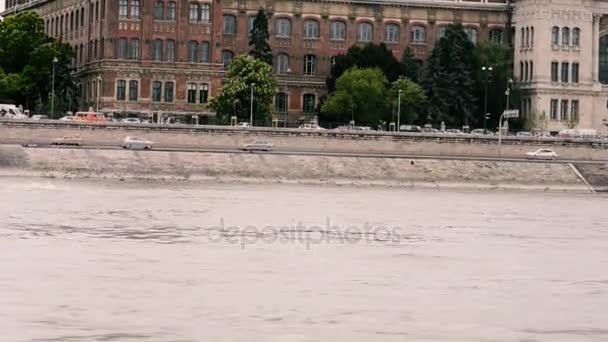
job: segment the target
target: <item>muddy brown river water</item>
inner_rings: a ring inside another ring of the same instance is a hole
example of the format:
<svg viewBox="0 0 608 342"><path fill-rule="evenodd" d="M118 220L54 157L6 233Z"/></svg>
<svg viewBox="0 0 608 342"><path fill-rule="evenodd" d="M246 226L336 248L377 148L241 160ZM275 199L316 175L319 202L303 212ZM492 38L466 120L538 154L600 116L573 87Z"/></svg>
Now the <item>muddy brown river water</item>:
<svg viewBox="0 0 608 342"><path fill-rule="evenodd" d="M294 341L608 341L608 200L607 196L492 191L488 192L281 185L257 185L65 181L61 180L0 178L0 341Z"/></svg>

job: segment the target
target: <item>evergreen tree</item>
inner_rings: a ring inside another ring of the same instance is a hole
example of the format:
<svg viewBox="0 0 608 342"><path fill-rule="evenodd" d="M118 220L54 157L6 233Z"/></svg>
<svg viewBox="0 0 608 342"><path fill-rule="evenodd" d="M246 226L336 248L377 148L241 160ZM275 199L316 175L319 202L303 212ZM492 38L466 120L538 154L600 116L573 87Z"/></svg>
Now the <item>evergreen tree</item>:
<svg viewBox="0 0 608 342"><path fill-rule="evenodd" d="M405 50L403 54L402 61L403 66L404 76L412 81L417 83L421 80L419 80L421 66L419 61L415 57L413 50L408 46Z"/></svg>
<svg viewBox="0 0 608 342"><path fill-rule="evenodd" d="M465 124L470 124L477 112L476 83L474 70L476 66L476 61L474 55L475 46L468 38L461 24L450 25L446 28L445 35L437 44L431 53L426 70L424 83L428 98L428 108L427 121L438 123L442 121L451 126L459 126Z"/></svg>
<svg viewBox="0 0 608 342"><path fill-rule="evenodd" d="M253 57L262 61L270 65L274 64L273 63L273 57L271 49L268 43L269 36L268 27L268 18L264 9L260 8L254 20L251 35L251 39L249 43L253 48L250 53Z"/></svg>

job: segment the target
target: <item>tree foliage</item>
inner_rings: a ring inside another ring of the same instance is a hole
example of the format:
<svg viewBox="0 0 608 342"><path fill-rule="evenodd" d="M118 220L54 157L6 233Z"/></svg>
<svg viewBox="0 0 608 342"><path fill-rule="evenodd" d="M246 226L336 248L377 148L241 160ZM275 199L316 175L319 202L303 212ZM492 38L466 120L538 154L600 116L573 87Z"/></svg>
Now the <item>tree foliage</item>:
<svg viewBox="0 0 608 342"><path fill-rule="evenodd" d="M336 89L336 82L346 71L353 67L364 68L379 68L390 82L397 80L403 73L403 65L396 59L391 51L387 48L385 44L368 44L362 48L356 45L351 47L345 55L339 55L335 57L335 62L326 81L327 87L330 93Z"/></svg>
<svg viewBox="0 0 608 342"><path fill-rule="evenodd" d="M405 77L412 81L419 83L419 78L421 66L419 61L415 57L413 50L408 46L404 51L402 58L403 72Z"/></svg>
<svg viewBox="0 0 608 342"><path fill-rule="evenodd" d="M229 121L231 116L234 115L239 119L249 121L250 112L251 85L254 84L253 90L254 108L254 121L266 123L271 117L272 100L276 90L277 83L272 73L272 67L268 64L260 60L248 55L238 55L232 61L227 72L227 81L222 87L217 95L210 99L209 105L217 114L220 121L225 123Z"/></svg>
<svg viewBox="0 0 608 342"><path fill-rule="evenodd" d="M475 46L468 38L463 28L459 23L455 25L448 25L445 31L445 36L441 38L433 50L427 64L425 75L424 84L427 94L429 103L427 117L427 121L438 122L444 121L448 125L457 126L470 123L477 112L477 106L475 73L473 69L476 65L474 53Z"/></svg>
<svg viewBox="0 0 608 342"><path fill-rule="evenodd" d="M75 105L78 98L77 89L71 74L72 70L70 66L73 54L70 46L47 36L44 31L44 24L43 19L33 12L23 12L14 16L10 16L0 23L0 67L3 71L0 75L0 99L11 101L22 104L27 108L35 106L39 109L50 108L49 105L52 86L53 72L53 64L55 67L55 92L57 105L54 112L62 112ZM58 62L52 63L56 57Z"/></svg>
<svg viewBox="0 0 608 342"><path fill-rule="evenodd" d="M321 117L322 121L336 122L348 122L353 118L357 123L361 123L375 125L385 118L387 111L387 103L386 99L388 80L380 68L364 68L352 67L342 74L337 80L335 92L331 93L324 102L321 108Z"/></svg>
<svg viewBox="0 0 608 342"><path fill-rule="evenodd" d="M274 64L273 63L273 57L271 49L268 43L269 36L268 25L268 18L264 9L260 8L254 20L253 24L253 28L251 34L251 38L249 45L253 46L251 53L253 57L265 62L270 65Z"/></svg>
<svg viewBox="0 0 608 342"><path fill-rule="evenodd" d="M389 94L393 107L397 107L399 100L399 90L401 90L400 122L402 124L413 124L418 118L420 113L423 111L426 100L426 95L424 89L418 84L407 78L402 77L391 84Z"/></svg>

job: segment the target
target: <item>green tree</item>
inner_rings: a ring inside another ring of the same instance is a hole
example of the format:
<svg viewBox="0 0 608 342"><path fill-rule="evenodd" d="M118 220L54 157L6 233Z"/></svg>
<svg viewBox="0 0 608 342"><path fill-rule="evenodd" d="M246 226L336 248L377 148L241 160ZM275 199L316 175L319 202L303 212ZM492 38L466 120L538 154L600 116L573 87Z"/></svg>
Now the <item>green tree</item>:
<svg viewBox="0 0 608 342"><path fill-rule="evenodd" d="M72 75L71 62L73 57L73 53L69 45L48 37L44 32L44 24L43 19L33 12L23 12L11 17L0 23L0 68L6 73L0 83L0 97L7 98L28 108L35 104L39 104L43 108L51 109L49 105L51 92L53 75L53 65L55 65L55 93L57 102L55 113L65 112L69 108L75 106L78 98L77 90ZM57 57L57 63L52 62Z"/></svg>
<svg viewBox="0 0 608 342"><path fill-rule="evenodd" d="M236 115L238 119L249 121L250 115L250 109L251 85L254 84L253 88L254 92L253 96L254 102L254 121L266 124L270 119L273 98L277 85L276 79L273 77L272 68L270 65L260 60L248 55L238 55L232 61L227 72L227 82L223 85L218 94L209 100L209 105L217 114L221 122L225 123L229 122L231 116Z"/></svg>
<svg viewBox="0 0 608 342"><path fill-rule="evenodd" d="M476 86L474 69L475 65L474 45L468 38L463 28L459 23L455 25L448 25L445 31L445 36L441 38L434 48L428 61L425 75L424 84L428 98L428 106L427 121L439 122L443 121L448 125L457 126L470 123L477 112Z"/></svg>
<svg viewBox="0 0 608 342"><path fill-rule="evenodd" d="M400 124L411 124L415 122L424 108L424 105L426 101L426 95L423 88L418 84L407 78L402 77L391 84L389 95L394 107L398 107L399 97L399 90L401 90Z"/></svg>
<svg viewBox="0 0 608 342"><path fill-rule="evenodd" d="M402 59L403 68L404 76L409 79L417 83L419 82L419 78L421 66L419 61L415 57L415 55L411 47L408 46L404 51Z"/></svg>
<svg viewBox="0 0 608 342"><path fill-rule="evenodd" d="M394 56L391 50L388 49L384 43L379 44L368 44L362 48L356 45L351 47L345 55L339 55L335 57L335 62L331 69L330 75L327 77L326 82L329 94L336 89L336 82L346 71L355 66L361 68L379 68L390 82L397 80L403 73L403 66Z"/></svg>
<svg viewBox="0 0 608 342"><path fill-rule="evenodd" d="M376 125L386 117L388 103L386 98L387 86L388 82L386 77L379 68L366 68L362 69L354 67L345 72L336 82L336 90L326 98L321 108L321 120L327 122L337 122L346 123L353 119L358 123Z"/></svg>
<svg viewBox="0 0 608 342"><path fill-rule="evenodd" d="M251 39L248 44L254 46L250 53L253 57L263 61L270 65L274 64L273 63L273 57L271 49L268 43L269 36L268 27L268 18L264 9L260 8L254 20L253 24L253 28L251 34Z"/></svg>

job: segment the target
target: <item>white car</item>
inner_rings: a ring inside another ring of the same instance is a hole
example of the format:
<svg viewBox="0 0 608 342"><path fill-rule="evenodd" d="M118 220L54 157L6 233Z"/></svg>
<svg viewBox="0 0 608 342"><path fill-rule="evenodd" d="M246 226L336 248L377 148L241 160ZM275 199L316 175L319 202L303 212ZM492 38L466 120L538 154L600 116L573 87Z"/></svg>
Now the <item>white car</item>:
<svg viewBox="0 0 608 342"><path fill-rule="evenodd" d="M253 142L244 144L241 148L241 150L246 151L271 151L273 147L271 143L263 141L257 141Z"/></svg>
<svg viewBox="0 0 608 342"><path fill-rule="evenodd" d="M297 128L302 129L319 130L324 130L326 129L316 124L312 123L306 123L301 125Z"/></svg>
<svg viewBox="0 0 608 342"><path fill-rule="evenodd" d="M60 138L54 139L52 144L55 145L79 146L82 146L83 141L82 141L81 137L76 135L77 136L65 136Z"/></svg>
<svg viewBox="0 0 608 342"><path fill-rule="evenodd" d="M248 122L241 122L236 126L241 127L251 127L250 123Z"/></svg>
<svg viewBox="0 0 608 342"><path fill-rule="evenodd" d="M554 160L558 158L558 154L552 150L550 149L539 149L539 150L532 152L530 152L526 153L527 158L532 159L533 159Z"/></svg>
<svg viewBox="0 0 608 342"><path fill-rule="evenodd" d="M151 141L149 141L139 137L129 136L123 142L122 147L126 149L151 149L153 144L155 144Z"/></svg>
<svg viewBox="0 0 608 342"><path fill-rule="evenodd" d="M143 122L138 118L125 118L121 120L122 123L126 123L139 124Z"/></svg>
<svg viewBox="0 0 608 342"><path fill-rule="evenodd" d="M43 120L47 120L50 118L46 115L33 115L31 118L31 120L37 120L35 121Z"/></svg>
<svg viewBox="0 0 608 342"><path fill-rule="evenodd" d="M520 131L516 133L516 136L519 137L530 137L534 136L529 132L527 131Z"/></svg>
<svg viewBox="0 0 608 342"><path fill-rule="evenodd" d="M73 116L65 116L59 119L61 121L75 121L75 117Z"/></svg>

